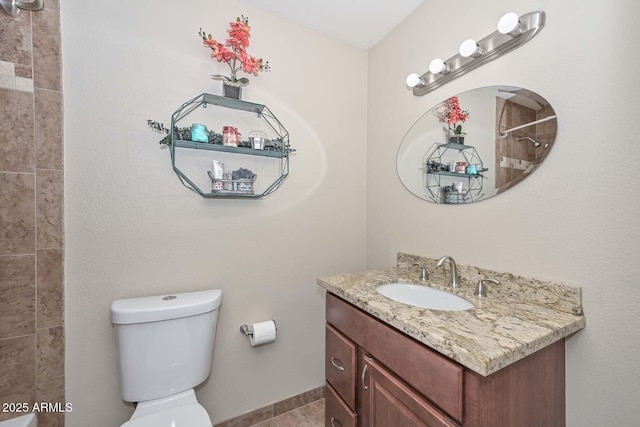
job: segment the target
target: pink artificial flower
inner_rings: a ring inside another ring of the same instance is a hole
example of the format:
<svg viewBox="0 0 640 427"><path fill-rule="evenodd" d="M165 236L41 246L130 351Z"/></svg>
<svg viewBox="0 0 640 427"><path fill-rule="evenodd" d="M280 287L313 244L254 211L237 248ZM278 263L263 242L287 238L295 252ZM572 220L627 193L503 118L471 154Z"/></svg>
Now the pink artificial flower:
<svg viewBox="0 0 640 427"><path fill-rule="evenodd" d="M459 100L457 96L455 96L448 99L444 102L444 110L442 113L438 113L440 120L449 124L449 130L456 134L463 134L461 124L455 125L458 123L465 123L469 116L469 112L461 108L459 104Z"/></svg>
<svg viewBox="0 0 640 427"><path fill-rule="evenodd" d="M227 31L230 37L226 40L224 44L212 39L211 35L205 35L201 28L199 35L202 37L204 46L209 47L212 51L212 58L225 63L229 66L231 73L230 77L219 75L212 76L213 78L227 80L244 84L248 84L248 79L244 78L239 79L236 72L241 71L255 75L260 71L264 71L269 70L268 62L264 63L262 59L257 59L246 52L246 48L249 46L250 30L248 23L248 18L243 16L228 24L232 27Z"/></svg>
<svg viewBox="0 0 640 427"><path fill-rule="evenodd" d="M254 57L248 56L243 62L243 70L246 72L255 75L256 77L259 71L260 71L262 60L258 60Z"/></svg>
<svg viewBox="0 0 640 427"><path fill-rule="evenodd" d="M248 24L248 20L249 19L245 18L241 21L239 17L236 22L230 22L231 29L228 32L231 38L227 40L227 45L245 48L249 46L250 31L250 27Z"/></svg>

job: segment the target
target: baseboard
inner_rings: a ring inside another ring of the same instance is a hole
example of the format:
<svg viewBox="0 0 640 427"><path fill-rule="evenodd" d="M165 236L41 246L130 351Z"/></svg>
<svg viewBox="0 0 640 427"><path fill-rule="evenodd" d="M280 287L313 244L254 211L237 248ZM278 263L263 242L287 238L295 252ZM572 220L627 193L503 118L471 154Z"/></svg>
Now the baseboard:
<svg viewBox="0 0 640 427"><path fill-rule="evenodd" d="M256 424L276 417L280 415L311 403L324 397L324 386L321 386L261 408L256 409L232 419L217 424L213 427L248 427Z"/></svg>

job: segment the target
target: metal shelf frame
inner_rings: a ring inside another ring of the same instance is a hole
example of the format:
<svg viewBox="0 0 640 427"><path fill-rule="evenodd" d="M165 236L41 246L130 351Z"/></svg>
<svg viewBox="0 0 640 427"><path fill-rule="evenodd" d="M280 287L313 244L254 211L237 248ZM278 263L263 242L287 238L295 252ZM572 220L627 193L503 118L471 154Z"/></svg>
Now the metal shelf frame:
<svg viewBox="0 0 640 427"><path fill-rule="evenodd" d="M249 198L254 199L266 197L278 188L287 177L289 173L289 156L294 150L290 148L289 133L272 112L264 105L227 97L204 93L187 101L172 114L171 121L171 141L170 150L172 166L174 171L184 186L205 198ZM280 161L280 176L261 193L249 194L226 192L218 192L204 191L180 169L176 166L176 149L186 149L214 151L236 154L271 158ZM256 114L258 118L266 122L280 143L280 150L263 150L241 147L233 147L216 144L178 140L175 131L179 123L198 108L206 108L209 104Z"/></svg>

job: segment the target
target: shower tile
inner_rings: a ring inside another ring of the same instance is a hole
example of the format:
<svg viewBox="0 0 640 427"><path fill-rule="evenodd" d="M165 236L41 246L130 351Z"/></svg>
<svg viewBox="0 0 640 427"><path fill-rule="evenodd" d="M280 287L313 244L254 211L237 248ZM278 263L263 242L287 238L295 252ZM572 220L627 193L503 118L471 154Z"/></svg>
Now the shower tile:
<svg viewBox="0 0 640 427"><path fill-rule="evenodd" d="M61 171L38 169L36 175L36 192L37 210L36 214L37 222L37 245L38 249L61 249L63 245L63 176Z"/></svg>
<svg viewBox="0 0 640 427"><path fill-rule="evenodd" d="M37 397L38 401L54 402L64 402L64 389L63 385L64 373L64 336L62 327L55 327L53 328L38 329L36 334L37 340L36 362L37 372Z"/></svg>
<svg viewBox="0 0 640 427"><path fill-rule="evenodd" d="M63 253L62 249L48 249L37 251L37 307L36 316L38 328L42 328L62 325L64 305L63 296L64 289L63 284Z"/></svg>
<svg viewBox="0 0 640 427"><path fill-rule="evenodd" d="M63 161L62 128L62 101L60 92L37 89L35 93L35 116L36 120L35 131L35 147L36 167L43 169L62 169Z"/></svg>
<svg viewBox="0 0 640 427"><path fill-rule="evenodd" d="M15 65L15 76L27 79L33 79L33 72L31 66Z"/></svg>
<svg viewBox="0 0 640 427"><path fill-rule="evenodd" d="M557 131L557 121L552 119L538 124L535 126L536 136L538 136L541 134L555 134Z"/></svg>
<svg viewBox="0 0 640 427"><path fill-rule="evenodd" d="M31 13L20 13L16 19L1 11L0 16L0 60L16 64L29 65L32 63L32 55L31 48L32 44L31 25Z"/></svg>
<svg viewBox="0 0 640 427"><path fill-rule="evenodd" d="M35 333L35 256L31 255L21 256L0 256L0 339L28 335Z"/></svg>
<svg viewBox="0 0 640 427"><path fill-rule="evenodd" d="M35 254L35 182L33 174L0 173L0 255Z"/></svg>
<svg viewBox="0 0 640 427"><path fill-rule="evenodd" d="M64 427L64 413L48 412L38 413L38 427Z"/></svg>
<svg viewBox="0 0 640 427"><path fill-rule="evenodd" d="M306 392L282 401L278 402L274 404L274 416L280 415L318 400L324 398L324 387L325 386L310 390Z"/></svg>
<svg viewBox="0 0 640 427"><path fill-rule="evenodd" d="M25 92L32 93L34 92L33 80L31 79L27 79L19 77L15 77L15 88L16 90Z"/></svg>
<svg viewBox="0 0 640 427"><path fill-rule="evenodd" d="M0 171L9 172L34 172L34 129L33 94L24 92L6 89L0 89L0 124L0 160Z"/></svg>
<svg viewBox="0 0 640 427"><path fill-rule="evenodd" d="M0 89L7 89L11 90L15 89L15 76L7 74L1 74L0 72Z"/></svg>
<svg viewBox="0 0 640 427"><path fill-rule="evenodd" d="M33 58L35 87L41 89L47 89L59 91L61 88L60 44L59 16L57 12L46 9L32 15L33 23Z"/></svg>
<svg viewBox="0 0 640 427"><path fill-rule="evenodd" d="M14 76L16 75L15 70L15 64L8 62L4 61L0 61L0 75L5 75Z"/></svg>
<svg viewBox="0 0 640 427"><path fill-rule="evenodd" d="M38 329L37 334L36 369L37 378L36 385L37 394L36 399L38 402L57 403L64 406L65 402L64 385L64 335L62 326L48 329ZM64 426L64 414L55 412L44 412L39 414L38 419L38 427L45 427Z"/></svg>
<svg viewBox="0 0 640 427"><path fill-rule="evenodd" d="M0 358L3 370L0 376L0 402L13 403L26 403L31 407L35 401L35 373L36 369L35 356L35 334L16 338L0 340ZM0 412L0 421L13 418L18 414L10 413Z"/></svg>
<svg viewBox="0 0 640 427"><path fill-rule="evenodd" d="M45 9L54 11L58 12L59 10L59 0L47 0L45 3Z"/></svg>
<svg viewBox="0 0 640 427"><path fill-rule="evenodd" d="M0 61L0 88L11 89L15 89L15 64L8 62Z"/></svg>

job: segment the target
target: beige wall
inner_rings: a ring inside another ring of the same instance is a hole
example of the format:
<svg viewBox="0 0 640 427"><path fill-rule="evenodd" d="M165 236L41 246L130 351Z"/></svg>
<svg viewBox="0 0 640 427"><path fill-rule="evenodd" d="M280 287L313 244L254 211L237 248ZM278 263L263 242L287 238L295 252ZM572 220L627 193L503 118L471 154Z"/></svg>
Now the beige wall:
<svg viewBox="0 0 640 427"><path fill-rule="evenodd" d="M123 297L217 287L224 291L212 376L197 394L216 422L322 384L323 298L315 283L315 276L363 269L370 268L393 266L397 251L433 256L450 254L463 263L583 286L588 326L567 342L567 419L570 426L632 425L638 421L637 313L639 301L636 273L639 194L631 187L630 171L640 154L639 125L635 117L640 88L634 75L640 61L631 48L639 6L630 0L597 4L579 2L519 1L432 3L424 5L367 54L235 2L161 2L148 9L148 5L66 0L61 11L65 75L67 334L67 399L75 405L66 422L71 426L112 426L126 419L133 409L120 401L115 343L107 312L111 301ZM182 187L169 168L168 152L157 148L157 136L146 129L146 119L166 120L181 102L203 91L218 93L218 84L206 76L220 71L197 42L197 29L220 33L237 14L249 15L253 29L252 50L270 60L273 71L253 79L244 98L267 103L290 131L294 148L291 175L279 191L262 201L203 200ZM536 174L500 197L469 206L441 206L422 201L405 190L395 174L395 153L406 130L428 108L451 95L482 85L515 84L534 90L550 101L559 117L556 146ZM451 56L465 37L485 37L505 11L525 12L540 9L547 11L547 27L530 43L425 96L415 98L403 84L407 73L425 71L431 58ZM237 330L239 324L274 317L278 322L280 335L277 344L252 350Z"/></svg>
<svg viewBox="0 0 640 427"><path fill-rule="evenodd" d="M45 10L35 13L23 11L15 19L0 10L0 402L17 404L26 403L30 412L36 402L64 403L64 323L63 290L63 251L64 247L63 204L62 96L61 92L59 15L57 1L47 1ZM64 414L43 412L39 416L39 426L63 426ZM19 413L3 406L0 421L21 415L25 408L18 405Z"/></svg>
<svg viewBox="0 0 640 427"><path fill-rule="evenodd" d="M66 212L67 400L73 403L73 412L67 415L67 426L112 427L126 421L134 409L120 398L116 344L109 318L109 303L120 298L213 288L223 289L212 376L196 393L215 423L324 384L324 295L314 282L318 275L365 269L365 205L366 53L233 1L90 2L65 0L61 9L65 97L65 194ZM146 127L147 118L169 123L171 114L185 101L203 92L222 94L220 83L209 78L210 74L226 72L201 45L197 35L200 27L218 37L225 37L229 21L242 14L249 16L253 32L249 52L268 59L273 71L253 77L242 98L268 105L289 131L295 154L291 156L291 173L280 189L264 200L205 200L183 187L171 169L169 152L158 147L159 136ZM240 324L275 318L280 336L275 344L252 349L239 330Z"/></svg>
<svg viewBox="0 0 640 427"><path fill-rule="evenodd" d="M638 28L634 21L640 10L636 1L597 2L528 0L480 2L464 0L454 3L426 2L369 53L367 172L367 267L372 268L391 266L398 251L436 257L450 253L461 263L582 286L588 327L567 340L567 426L637 425L640 420L637 355L640 351L637 328L640 299L638 272L640 193L634 189L632 174L640 155L640 122L636 119L640 87L637 76L640 61L632 42L638 38ZM469 206L434 205L419 199L404 189L395 172L396 151L405 132L424 111L450 96L477 87L497 84L516 85L531 89L549 100L558 115L558 134L554 148L535 174L504 194ZM470 37L481 38L492 32L499 17L510 9L521 14L535 10L545 10L548 22L539 35L522 47L422 97L415 97L403 84L408 73L426 71L431 58L453 56L462 40Z"/></svg>

